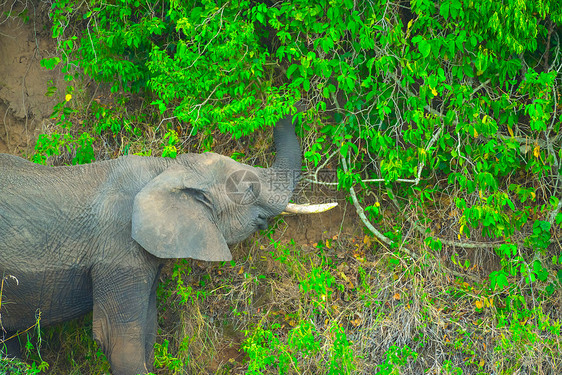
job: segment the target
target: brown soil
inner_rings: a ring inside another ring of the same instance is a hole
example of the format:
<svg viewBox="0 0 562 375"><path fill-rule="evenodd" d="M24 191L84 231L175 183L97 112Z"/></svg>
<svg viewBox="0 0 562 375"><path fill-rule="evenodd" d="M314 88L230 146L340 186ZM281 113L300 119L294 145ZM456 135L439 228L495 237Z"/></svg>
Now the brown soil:
<svg viewBox="0 0 562 375"><path fill-rule="evenodd" d="M64 86L61 71L50 71L40 66L41 59L52 57L56 49L56 43L50 36L50 22L48 18L49 9L48 4L43 2L36 4L32 2L23 3L17 0L9 0L5 2L0 2L0 152L16 154L23 154L31 152L37 137L52 111L54 106L60 99L57 95L49 97L45 96L48 86L53 85L60 87Z"/></svg>

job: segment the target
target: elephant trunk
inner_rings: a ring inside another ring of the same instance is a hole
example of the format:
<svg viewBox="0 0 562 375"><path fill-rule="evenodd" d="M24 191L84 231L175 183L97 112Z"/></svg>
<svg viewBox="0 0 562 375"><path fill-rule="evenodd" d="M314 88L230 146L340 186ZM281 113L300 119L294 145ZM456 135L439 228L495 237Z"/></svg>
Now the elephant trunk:
<svg viewBox="0 0 562 375"><path fill-rule="evenodd" d="M275 196L273 200L279 203L277 208L284 213L307 214L324 212L337 206L337 203L332 203L313 205L300 205L289 203L288 202L299 180L301 172L302 159L300 145L295 133L295 127L292 120L292 116L288 115L278 122L274 130L274 142L277 153L276 158L270 171L272 175L271 183L275 182L276 187L282 186L281 190L277 192L273 191ZM282 195L275 195L281 191ZM282 196L286 199L278 199Z"/></svg>
<svg viewBox="0 0 562 375"><path fill-rule="evenodd" d="M291 192L294 190L300 177L302 161L300 145L295 133L295 127L292 120L292 116L288 115L278 122L274 130L274 140L276 152L276 158L271 169L286 178L287 186Z"/></svg>
<svg viewBox="0 0 562 375"><path fill-rule="evenodd" d="M271 211L271 216L278 215L284 211L297 185L299 180L302 162L300 145L295 133L295 127L292 116L288 115L278 121L274 129L274 141L276 152L276 157L271 168L264 171L265 175L265 182L264 191L267 191L267 195L266 200Z"/></svg>

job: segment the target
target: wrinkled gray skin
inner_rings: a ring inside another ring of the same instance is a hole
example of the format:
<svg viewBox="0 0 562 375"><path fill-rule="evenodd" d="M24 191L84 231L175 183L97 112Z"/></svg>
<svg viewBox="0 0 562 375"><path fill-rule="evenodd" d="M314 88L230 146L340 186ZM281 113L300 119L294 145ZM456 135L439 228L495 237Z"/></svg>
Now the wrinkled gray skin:
<svg viewBox="0 0 562 375"><path fill-rule="evenodd" d="M180 155L175 159L132 156L80 166L48 167L33 164L15 156L0 154L0 274L5 278L0 315L5 337L33 326L40 312L42 327L78 317L93 310L93 333L110 362L114 375L141 374L151 371L156 330L156 287L160 269L166 258L191 258L212 261L231 260L228 246L246 238L255 231L267 227L267 219L281 213L292 194L301 164L301 154L291 117L279 121L275 129L277 156L272 168L267 169L251 167L213 153ZM9 340L6 347L14 349L13 340ZM248 204L258 194L257 201Z"/></svg>

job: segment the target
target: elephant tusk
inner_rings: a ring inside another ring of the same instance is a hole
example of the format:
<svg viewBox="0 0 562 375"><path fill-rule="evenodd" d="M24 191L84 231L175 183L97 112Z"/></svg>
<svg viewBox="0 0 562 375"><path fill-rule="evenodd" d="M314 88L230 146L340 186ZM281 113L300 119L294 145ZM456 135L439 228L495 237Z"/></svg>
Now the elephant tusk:
<svg viewBox="0 0 562 375"><path fill-rule="evenodd" d="M288 203L288 204L284 212L282 212L283 215L292 214L308 214L325 212L337 206L338 205L337 201L332 203L321 204L309 205L298 204Z"/></svg>

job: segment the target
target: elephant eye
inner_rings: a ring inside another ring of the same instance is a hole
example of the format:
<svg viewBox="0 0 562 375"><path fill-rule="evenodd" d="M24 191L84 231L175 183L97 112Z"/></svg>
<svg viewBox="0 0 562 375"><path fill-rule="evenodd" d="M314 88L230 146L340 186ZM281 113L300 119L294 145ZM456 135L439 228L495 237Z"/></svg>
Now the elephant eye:
<svg viewBox="0 0 562 375"><path fill-rule="evenodd" d="M199 201L200 202L210 207L212 206L211 202L209 199L203 192L196 189L188 188L186 188L181 190Z"/></svg>

